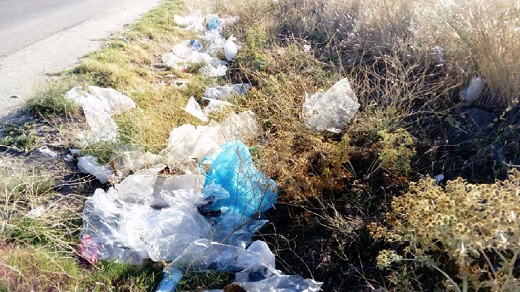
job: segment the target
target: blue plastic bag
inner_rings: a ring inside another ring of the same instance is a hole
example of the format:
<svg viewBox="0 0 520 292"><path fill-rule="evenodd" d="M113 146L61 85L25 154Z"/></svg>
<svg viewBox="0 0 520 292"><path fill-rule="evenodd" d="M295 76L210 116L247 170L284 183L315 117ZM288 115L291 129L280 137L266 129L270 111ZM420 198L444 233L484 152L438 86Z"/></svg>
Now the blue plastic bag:
<svg viewBox="0 0 520 292"><path fill-rule="evenodd" d="M212 30L217 30L221 28L221 23L218 17L215 17L211 18L207 25L207 29L211 31Z"/></svg>
<svg viewBox="0 0 520 292"><path fill-rule="evenodd" d="M246 146L241 141L233 141L223 145L220 152L210 157L203 160L202 163L211 161L211 166L209 172L207 173L203 191L204 197L210 203L202 208L206 211L219 211L223 214L230 212L251 218L256 214L262 213L268 210L276 203L278 191L275 181L271 179L254 167L252 158ZM215 193L217 189L222 189L222 194Z"/></svg>

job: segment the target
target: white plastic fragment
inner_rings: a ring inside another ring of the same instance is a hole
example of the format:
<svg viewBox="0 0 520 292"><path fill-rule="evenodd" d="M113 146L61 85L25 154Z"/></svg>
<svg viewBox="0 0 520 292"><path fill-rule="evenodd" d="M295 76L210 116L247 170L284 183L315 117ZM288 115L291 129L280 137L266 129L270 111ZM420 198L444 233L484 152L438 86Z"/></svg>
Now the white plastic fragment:
<svg viewBox="0 0 520 292"><path fill-rule="evenodd" d="M188 124L183 125L171 131L168 141L168 165L171 169L175 169L185 173L195 173L199 171L196 162L201 160L210 154L218 151L223 144L232 140L250 141L255 140L259 133L259 129L256 123L254 114L251 110L237 114L232 112L227 119L220 123L212 121L206 126L195 126Z"/></svg>
<svg viewBox="0 0 520 292"><path fill-rule="evenodd" d="M121 183L105 191L101 189L97 189L92 197L87 199L83 214L82 246L83 256L92 261L99 259L113 259L117 261L138 264L148 257L156 261L173 260L188 246L194 241L200 238L209 238L211 231L210 223L197 210L196 205L202 198L199 189L189 189L161 190L158 195L154 190L158 181L157 172L160 168L138 172L128 177ZM152 207L158 197L167 204L161 208ZM190 177L185 183L181 177L176 183L177 185L190 184L194 181Z"/></svg>
<svg viewBox="0 0 520 292"><path fill-rule="evenodd" d="M225 56L227 60L227 61L231 61L236 57L239 48L237 44L236 44L233 42L237 39L235 37L231 36L226 40L226 41L223 46Z"/></svg>
<svg viewBox="0 0 520 292"><path fill-rule="evenodd" d="M123 178L142 169L148 168L157 167L161 164L161 159L159 156L149 152L133 151L124 151L119 153L113 160L114 171L115 171L118 177Z"/></svg>
<svg viewBox="0 0 520 292"><path fill-rule="evenodd" d="M203 112L207 115L212 114L210 113L218 112L225 109L233 106L233 104L229 102L216 99L205 98L203 99L209 102L203 110Z"/></svg>
<svg viewBox="0 0 520 292"><path fill-rule="evenodd" d="M45 212L45 208L44 206L40 206L38 207L33 209L26 214L25 217L32 219L36 219L42 216Z"/></svg>
<svg viewBox="0 0 520 292"><path fill-rule="evenodd" d="M194 116L200 120L204 122L207 122L208 120L207 114L203 112L200 106L194 98L195 97L190 97L190 98L184 110Z"/></svg>
<svg viewBox="0 0 520 292"><path fill-rule="evenodd" d="M204 18L201 14L200 11L195 11L195 12L191 14L186 16L174 15L174 20L177 25L187 30L192 30L197 32L201 32L205 30L204 25Z"/></svg>
<svg viewBox="0 0 520 292"><path fill-rule="evenodd" d="M306 95L303 107L303 114L306 124L315 132L328 131L335 133L340 133L346 127L348 122L353 118L360 106L357 97L351 88L348 79L344 78L332 86L327 92L319 91L310 97Z"/></svg>
<svg viewBox="0 0 520 292"><path fill-rule="evenodd" d="M92 143L96 143L106 141L114 141L118 135L118 129L117 125L111 116L117 114L135 107L135 103L128 97L112 89L101 88L92 86L89 86L90 93L82 91L82 87L78 86L73 88L66 93L64 98L72 101L80 105L83 109L89 130L79 135L80 145L86 146Z"/></svg>
<svg viewBox="0 0 520 292"><path fill-rule="evenodd" d="M94 175L102 184L108 183L109 179L115 179L114 175L111 168L106 166L102 166L97 162L97 158L90 156L86 156L78 158L78 167L82 173Z"/></svg>
<svg viewBox="0 0 520 292"><path fill-rule="evenodd" d="M37 151L42 154L53 158L55 158L59 155L57 153L51 150L46 146L43 146L39 148L38 147Z"/></svg>
<svg viewBox="0 0 520 292"><path fill-rule="evenodd" d="M484 88L485 83L483 78L477 77L473 77L470 82L468 86L460 92L460 95L462 99L466 102L471 102L477 99L481 94Z"/></svg>
<svg viewBox="0 0 520 292"><path fill-rule="evenodd" d="M222 64L209 64L199 69L199 73L207 77L220 77L226 75L227 70L227 66L226 66Z"/></svg>
<svg viewBox="0 0 520 292"><path fill-rule="evenodd" d="M251 89L251 85L242 83L241 84L227 85L206 88L204 95L206 98L222 100L226 100L234 95L245 95Z"/></svg>

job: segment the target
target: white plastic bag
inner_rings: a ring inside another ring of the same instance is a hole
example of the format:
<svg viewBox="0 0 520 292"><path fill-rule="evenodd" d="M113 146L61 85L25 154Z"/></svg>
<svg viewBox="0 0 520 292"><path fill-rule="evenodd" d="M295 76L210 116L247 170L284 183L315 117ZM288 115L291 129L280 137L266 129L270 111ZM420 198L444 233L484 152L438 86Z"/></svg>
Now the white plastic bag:
<svg viewBox="0 0 520 292"><path fill-rule="evenodd" d="M357 98L350 86L349 80L345 78L339 81L330 88L327 92L320 91L309 97L307 94L303 107L303 114L306 124L315 132L328 131L335 133L340 133L346 127L348 122L353 118L360 106Z"/></svg>

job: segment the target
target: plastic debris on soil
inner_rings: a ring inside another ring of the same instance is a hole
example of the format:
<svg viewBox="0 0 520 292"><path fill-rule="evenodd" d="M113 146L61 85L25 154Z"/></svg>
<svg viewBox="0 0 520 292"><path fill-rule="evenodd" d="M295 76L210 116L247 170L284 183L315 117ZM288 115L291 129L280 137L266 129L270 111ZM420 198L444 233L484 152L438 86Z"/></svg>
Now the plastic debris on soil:
<svg viewBox="0 0 520 292"><path fill-rule="evenodd" d="M219 150L222 145L229 141L238 140L247 142L255 140L259 134L259 128L255 120L255 114L251 111L247 111L239 114L232 113L223 121L219 123L212 121L207 125L203 126L195 126L190 124L186 124L172 130L168 140L167 157L167 164L170 169L178 171L182 173L198 173L199 170L197 164L205 157Z"/></svg>
<svg viewBox="0 0 520 292"><path fill-rule="evenodd" d="M484 89L485 83L484 79L479 77L473 77L467 87L463 89L460 93L461 98L466 102L471 102L477 99L482 93Z"/></svg>
<svg viewBox="0 0 520 292"><path fill-rule="evenodd" d="M87 199L83 213L83 227L80 237L79 250L83 257L94 264L99 260L110 260L140 265L145 259L171 262L163 271L163 278L156 291L174 291L186 272L218 271L235 273L235 280L245 291L320 291L322 283L295 275L286 275L275 268L275 256L264 241L252 241L253 235L268 222L261 215L276 203L278 195L277 183L256 168L246 143L257 141L260 131L253 112L232 113L222 122L211 121L207 115L233 105L226 100L233 96L246 94L252 85L237 84L207 88L203 98L207 104L203 109L192 96L185 110L207 124L198 126L186 124L171 130L167 148L158 155L136 151L125 151L108 166L99 165L94 157L79 157L78 166L82 172L93 174L103 183L109 181L115 184L107 190L98 189ZM198 12L188 16L174 15L174 21L184 28L205 33L204 44L196 40L190 40L175 46L171 53L163 55L163 62L170 67L184 71L194 64L202 64L199 73L208 76L224 76L227 70L226 63L213 56L223 51L229 62L236 57L238 47L231 38L226 41L221 34L224 25L237 19L224 19L212 14L204 18ZM90 102L90 95L75 87L67 97L84 106L85 114L94 124L87 135L107 139L114 139L118 134L110 122L113 113L97 102ZM344 103L338 95L346 87L351 88L348 84L338 85L321 96ZM95 128L99 123L117 134L105 133L103 129ZM166 176L160 173L166 168L175 176ZM103 116L94 115L99 110Z"/></svg>
<svg viewBox="0 0 520 292"><path fill-rule="evenodd" d="M174 15L174 21L181 27L197 32L204 32L203 39L204 45L197 40L188 40L173 47L172 52L164 54L162 58L163 63L167 66L174 69L185 71L191 66L200 65L199 73L208 77L217 77L224 76L228 69L226 62L216 57L219 53L223 53L228 61L232 61L238 53L239 46L234 43L235 38L231 36L226 40L222 35L222 30L224 26L237 20L237 18L221 18L216 15L207 15L204 19L199 12L186 16Z"/></svg>
<svg viewBox="0 0 520 292"><path fill-rule="evenodd" d="M347 125L349 121L353 118L360 106L357 97L353 91L347 78L344 78L336 83L326 92L320 91L311 96L306 95L303 107L303 114L306 123L313 131L318 132L327 131L335 133L340 133Z"/></svg>
<svg viewBox="0 0 520 292"><path fill-rule="evenodd" d="M94 143L115 141L118 136L118 126L111 117L136 107L132 99L120 93L113 89L93 86L88 86L88 92L83 91L81 86L73 88L66 93L64 97L65 99L73 101L82 107L88 126L88 130L78 136L81 146L84 147Z"/></svg>
<svg viewBox="0 0 520 292"><path fill-rule="evenodd" d="M182 175L167 177L157 175L164 167L141 170L105 191L99 188L87 201L84 209L80 248L83 257L94 263L101 259L138 264L149 258L155 261L170 261L164 272L164 277L156 291L173 291L185 272L192 271L219 271L235 273L236 280L247 291L320 291L321 283L298 276L286 275L275 269L274 256L265 242L261 241L252 242L252 236L268 221L257 219L259 215L272 207L276 202L278 191L275 182L253 166L252 158L247 147L241 141L232 141L225 144L203 160L210 165L208 173Z"/></svg>
<svg viewBox="0 0 520 292"><path fill-rule="evenodd" d="M246 84L240 83L242 84L226 85L206 88L204 95L204 97L209 99L226 100L236 95L245 95L251 88L251 84Z"/></svg>

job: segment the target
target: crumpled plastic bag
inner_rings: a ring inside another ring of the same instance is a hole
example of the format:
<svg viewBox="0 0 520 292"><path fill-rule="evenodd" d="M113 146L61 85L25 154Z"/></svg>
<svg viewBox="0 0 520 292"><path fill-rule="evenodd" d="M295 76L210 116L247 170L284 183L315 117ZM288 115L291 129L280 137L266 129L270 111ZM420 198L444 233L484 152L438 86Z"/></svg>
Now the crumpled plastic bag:
<svg viewBox="0 0 520 292"><path fill-rule="evenodd" d="M173 169L186 173L198 173L197 163L207 156L218 151L224 143L235 140L248 141L253 141L259 136L259 128L255 120L255 114L251 111L247 111L239 114L231 113L225 120L220 123L212 121L206 126L195 126L186 124L172 130L168 142L167 154L168 156L168 166Z"/></svg>
<svg viewBox="0 0 520 292"><path fill-rule="evenodd" d="M335 133L340 133L347 125L349 121L353 118L360 106L357 98L355 94L352 90L348 79L344 78L336 83L326 92L320 91L311 96L306 95L303 107L303 115L305 119L305 123L315 132L328 131Z"/></svg>
<svg viewBox="0 0 520 292"><path fill-rule="evenodd" d="M135 108L135 104L132 99L112 89L92 86L88 87L89 92L82 91L82 87L78 86L73 88L66 93L64 98L72 101L80 105L83 109L89 130L83 133L78 136L81 146L85 147L92 143L108 141L108 142L116 140L118 136L118 129L117 125L111 116L117 114L119 114L130 109Z"/></svg>
<svg viewBox="0 0 520 292"><path fill-rule="evenodd" d="M205 200L212 200L211 205L206 208L213 211L219 211L224 214L228 212L234 213L246 217L253 217L254 214L264 213L276 203L278 190L275 182L264 174L254 167L252 158L247 147L241 141L233 141L223 145L219 152L206 159L202 162L209 160L211 164L204 187L203 192ZM214 186L219 187L215 192ZM219 192L225 195L218 195Z"/></svg>
<svg viewBox="0 0 520 292"><path fill-rule="evenodd" d="M196 11L186 16L174 15L174 20L177 25L187 30L192 30L197 32L201 32L205 30L204 23L204 15L203 17L200 11Z"/></svg>
<svg viewBox="0 0 520 292"><path fill-rule="evenodd" d="M94 262L100 259L107 259L134 264L140 264L145 258L150 258L156 261L166 261L175 259L182 251L194 241L200 238L209 238L211 234L211 226L207 219L198 212L196 207L203 200L199 189L167 189L185 184L194 185L193 177L178 178L176 183L169 184L162 182L160 191L156 190L158 168L140 171L128 177L121 183L105 191L101 189L97 189L92 197L87 199L83 213L83 228L80 236L82 255L89 260ZM157 208L159 200L163 208Z"/></svg>
<svg viewBox="0 0 520 292"><path fill-rule="evenodd" d="M159 287L174 287L177 285L170 285L174 280L177 284L180 280L180 271L196 271L200 272L209 271L215 271L234 272L236 282L239 282L241 287L249 292L261 292L265 291L292 292L296 291L309 292L316 292L321 290L322 283L296 275L286 275L275 269L275 258L268 246L264 241L255 241L247 248L223 244L215 242L211 242L205 239L200 239L195 241L187 248L173 261L165 268L164 274L176 276L168 278L168 276L164 278ZM156 290L159 291L175 291L173 290Z"/></svg>

